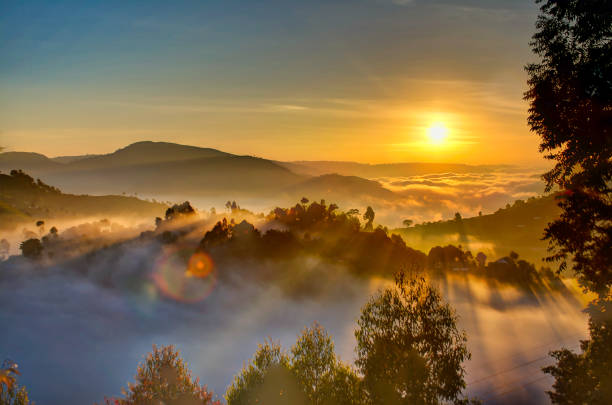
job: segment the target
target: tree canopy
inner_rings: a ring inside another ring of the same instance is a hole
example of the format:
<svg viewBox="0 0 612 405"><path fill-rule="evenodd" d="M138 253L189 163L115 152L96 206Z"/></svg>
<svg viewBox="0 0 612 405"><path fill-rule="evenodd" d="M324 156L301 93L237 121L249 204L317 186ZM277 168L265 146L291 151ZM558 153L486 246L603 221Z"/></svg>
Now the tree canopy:
<svg viewBox="0 0 612 405"><path fill-rule="evenodd" d="M376 404L437 404L443 401L461 401L460 394L465 387L463 362L471 357L466 345L467 339L465 333L458 330L456 325L457 317L449 305L444 303L439 293L422 278L408 280L403 273L398 273L394 287L385 289L369 300L362 310L355 335L357 339L357 355L356 364L363 377L366 389L372 402Z"/></svg>
<svg viewBox="0 0 612 405"><path fill-rule="evenodd" d="M612 283L612 25L612 2L605 0L538 0L541 6L531 46L540 60L527 66L529 89L524 96L530 103L528 122L532 130L541 137L540 151L546 153L546 157L555 161L555 167L544 175L548 192L558 185L562 193L558 202L563 211L561 217L547 226L545 237L549 240L552 254L548 259L561 261L561 269L565 268L570 258L583 286L592 291L605 295Z"/></svg>
<svg viewBox="0 0 612 405"><path fill-rule="evenodd" d="M141 405L159 403L170 405L220 405L219 401L213 401L213 394L207 390L205 386L200 386L198 378L193 378L185 362L173 346L163 346L159 347L154 345L152 353L149 353L144 362L138 366L135 384L128 384L128 390L123 390L124 398L118 399L106 400L106 404L125 405Z"/></svg>

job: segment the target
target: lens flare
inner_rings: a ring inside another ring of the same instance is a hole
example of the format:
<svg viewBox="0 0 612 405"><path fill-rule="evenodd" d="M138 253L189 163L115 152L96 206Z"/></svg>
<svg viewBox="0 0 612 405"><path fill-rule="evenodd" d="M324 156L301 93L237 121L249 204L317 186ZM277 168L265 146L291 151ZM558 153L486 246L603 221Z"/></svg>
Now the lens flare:
<svg viewBox="0 0 612 405"><path fill-rule="evenodd" d="M157 260L153 274L153 279L160 293L165 296L174 300L187 303L199 302L209 296L213 289L216 283L216 274L213 260L206 254L202 252L193 252L193 248L184 247L180 248L167 248L163 255Z"/></svg>

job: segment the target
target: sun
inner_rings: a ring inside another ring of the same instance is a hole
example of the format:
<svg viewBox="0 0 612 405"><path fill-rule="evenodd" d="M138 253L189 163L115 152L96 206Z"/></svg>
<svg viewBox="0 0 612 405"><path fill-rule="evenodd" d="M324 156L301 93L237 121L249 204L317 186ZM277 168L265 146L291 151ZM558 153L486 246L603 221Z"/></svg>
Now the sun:
<svg viewBox="0 0 612 405"><path fill-rule="evenodd" d="M443 123L437 122L427 128L427 135L430 143L434 145L442 145L446 139L448 135L448 129Z"/></svg>

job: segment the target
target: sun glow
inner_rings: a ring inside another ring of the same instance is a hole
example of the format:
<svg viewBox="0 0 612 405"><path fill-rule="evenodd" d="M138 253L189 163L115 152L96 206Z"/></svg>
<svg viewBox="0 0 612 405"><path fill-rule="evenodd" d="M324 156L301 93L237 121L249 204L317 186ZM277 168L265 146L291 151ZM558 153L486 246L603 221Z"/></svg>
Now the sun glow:
<svg viewBox="0 0 612 405"><path fill-rule="evenodd" d="M437 122L427 128L427 136L430 144L437 145L442 145L445 141L448 135L448 129L443 123Z"/></svg>

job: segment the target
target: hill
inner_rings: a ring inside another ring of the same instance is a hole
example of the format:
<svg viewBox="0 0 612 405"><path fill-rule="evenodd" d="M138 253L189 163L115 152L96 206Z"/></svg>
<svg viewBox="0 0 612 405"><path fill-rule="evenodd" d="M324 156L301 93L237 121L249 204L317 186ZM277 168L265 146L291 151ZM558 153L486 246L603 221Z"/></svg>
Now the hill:
<svg viewBox="0 0 612 405"><path fill-rule="evenodd" d="M57 169L62 167L61 163L56 162L41 154L30 152L6 152L4 153L0 153L0 171L9 171L14 169L32 171L43 172Z"/></svg>
<svg viewBox="0 0 612 405"><path fill-rule="evenodd" d="M287 192L295 197L302 196L309 196L313 198L325 198L331 201L342 201L348 198L355 199L362 197L373 197L389 201L399 198L396 194L382 186L379 182L355 176L345 176L337 174L326 174L306 179L300 183L288 188Z"/></svg>
<svg viewBox="0 0 612 405"><path fill-rule="evenodd" d="M108 154L88 157L70 162L65 168L70 171L79 170L106 169L114 167L121 167L173 162L207 158L228 157L234 155L214 149L197 147L165 142L144 141L131 144L112 153Z"/></svg>
<svg viewBox="0 0 612 405"><path fill-rule="evenodd" d="M163 215L164 211L168 208L165 204L145 201L134 197L112 195L98 196L64 194L58 189L33 178L22 171L13 171L10 175L0 174L0 229L7 230L14 229L20 224L49 219L73 219L97 216L118 216L152 218Z"/></svg>
<svg viewBox="0 0 612 405"><path fill-rule="evenodd" d="M512 205L508 205L492 214L462 219L419 224L413 227L396 229L392 231L401 235L409 246L424 250L436 245L441 245L449 243L460 244L466 249L470 250L474 253L481 251L490 256L499 257L507 254L512 250L519 252L525 259L538 263L546 256L547 243L541 240L545 228L547 224L558 217L560 210L553 195L543 197L518 200Z"/></svg>

